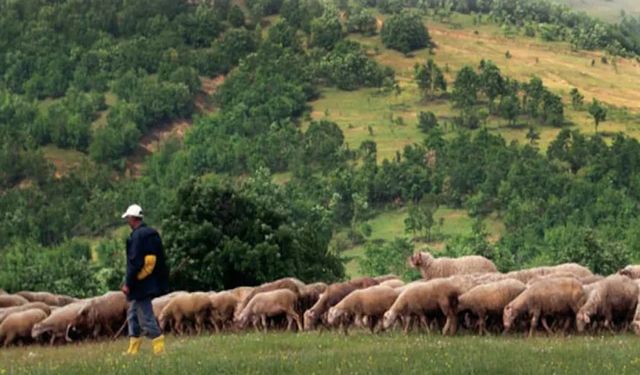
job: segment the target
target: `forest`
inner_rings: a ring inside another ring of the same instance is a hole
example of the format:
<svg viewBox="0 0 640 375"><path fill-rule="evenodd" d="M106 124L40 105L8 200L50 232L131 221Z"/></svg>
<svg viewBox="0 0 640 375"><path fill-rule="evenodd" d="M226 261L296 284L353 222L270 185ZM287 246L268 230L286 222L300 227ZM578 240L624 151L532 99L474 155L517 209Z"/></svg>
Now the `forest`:
<svg viewBox="0 0 640 375"><path fill-rule="evenodd" d="M147 222L161 230L170 263L173 289L218 289L257 284L287 276L330 282L346 278L344 249L366 246L361 268L370 274L398 273L408 279L416 277L402 262L420 240L440 237L434 214L438 206L466 210L473 221L472 233L446 239L442 255L480 254L491 259L501 271L544 264L577 262L606 275L639 258L640 143L627 133L601 134L597 128L616 110L606 104L606 97L589 100L576 88L564 97L536 75L520 81L503 73L497 63L479 56L457 71L437 63L438 47L429 31L429 22L461 14L545 41L563 41L576 50L605 50L611 60L640 56L640 20L628 15L614 25L545 0L370 0L323 2L316 0L250 0L241 4L223 0L195 4L170 0L133 1L61 0L0 0L0 286L7 290L42 290L85 297L120 287L124 270L124 233L120 213L134 201L145 207ZM412 79L423 103L447 102L456 114L445 119L428 110L417 113L414 122L400 125L418 128L422 137L396 150L394 158L379 158L376 141L348 144L339 122L312 118L312 104L327 87L346 92L370 87L379 98L392 98L401 90L396 71L373 58L369 50L352 35L376 36L385 47L408 55L425 48L434 56L413 67ZM390 241L370 241L372 230L369 220L387 209L406 207L405 235ZM191 123L183 137L170 137L143 159L139 173L132 173L132 162L139 154L143 137L179 120ZM485 127L488 116L513 125L531 123L526 143L511 141ZM568 108L593 118L594 134L569 128ZM63 172L50 156L51 149L78 156L80 161ZM541 149L534 125L560 130L547 148ZM484 225L486 217L498 217L506 228L499 239L492 239ZM225 77L212 95L202 92L203 81L216 77Z"/></svg>

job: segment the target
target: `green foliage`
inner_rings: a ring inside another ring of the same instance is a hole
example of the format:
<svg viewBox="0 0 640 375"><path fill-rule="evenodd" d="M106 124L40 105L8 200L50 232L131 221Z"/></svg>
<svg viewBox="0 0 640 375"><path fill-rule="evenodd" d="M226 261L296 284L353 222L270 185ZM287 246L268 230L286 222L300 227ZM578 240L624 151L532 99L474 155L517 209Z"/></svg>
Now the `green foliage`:
<svg viewBox="0 0 640 375"><path fill-rule="evenodd" d="M584 103L584 95L581 94L577 88L573 88L570 92L572 107L577 110L577 109L581 109Z"/></svg>
<svg viewBox="0 0 640 375"><path fill-rule="evenodd" d="M594 98L588 109L589 114L593 117L595 126L595 130L597 134L598 127L600 123L606 121L607 115L607 108L600 102L595 98Z"/></svg>
<svg viewBox="0 0 640 375"><path fill-rule="evenodd" d="M431 97L435 92L440 91L446 92L447 88L447 84L442 71L432 59L428 59L426 65L415 64L414 69L414 77L420 90L425 98Z"/></svg>
<svg viewBox="0 0 640 375"><path fill-rule="evenodd" d="M236 4L234 4L231 8L228 15L228 20L232 27L241 27L245 25L245 17L244 13L240 7Z"/></svg>
<svg viewBox="0 0 640 375"><path fill-rule="evenodd" d="M382 86L385 79L393 79L394 73L391 68L385 67L368 58L365 52L361 46L355 42L349 41L340 41L333 50L326 54L318 64L315 75L327 84L334 85L343 90L354 90L361 87L378 87Z"/></svg>
<svg viewBox="0 0 640 375"><path fill-rule="evenodd" d="M606 238L590 229L585 227L581 227L573 224L551 228L545 235L545 240L551 248L556 250L550 254L555 262L576 262L589 268L595 273L605 275L614 273L629 263L631 259L629 251L620 243L613 239Z"/></svg>
<svg viewBox="0 0 640 375"><path fill-rule="evenodd" d="M479 87L479 78L474 69L469 66L464 66L457 74L454 84L452 95L452 99L456 106L463 109L467 109L473 106L477 103L477 98Z"/></svg>
<svg viewBox="0 0 640 375"><path fill-rule="evenodd" d="M428 134L433 129L438 127L438 121L436 116L433 112L427 111L429 112L420 112L418 116L418 127L423 133Z"/></svg>
<svg viewBox="0 0 640 375"><path fill-rule="evenodd" d="M342 27L338 15L332 12L326 11L322 16L322 17L314 19L311 23L310 46L322 48L327 50L331 50L339 40L343 38Z"/></svg>
<svg viewBox="0 0 640 375"><path fill-rule="evenodd" d="M403 12L389 16L385 20L381 30L381 38L385 47L397 50L405 54L418 49L433 46L427 29L419 15L410 11L403 11Z"/></svg>
<svg viewBox="0 0 640 375"><path fill-rule="evenodd" d="M414 236L421 235L428 241L432 241L432 230L435 224L434 215L438 208L438 204L435 196L430 195L423 197L420 201L411 204L408 209L408 215L404 222L405 226L405 233L412 233Z"/></svg>
<svg viewBox="0 0 640 375"><path fill-rule="evenodd" d="M368 10L361 9L349 15L349 18L347 22L347 32L352 33L360 33L366 36L372 36L376 34L377 30L377 20L375 16Z"/></svg>
<svg viewBox="0 0 640 375"><path fill-rule="evenodd" d="M365 246L364 256L360 261L359 265L362 274L375 276L389 274L395 274L407 281L418 279L420 275L415 270L408 267L406 259L414 253L414 245L408 240L404 238L397 238L392 241L380 243L370 242Z"/></svg>
<svg viewBox="0 0 640 375"><path fill-rule="evenodd" d="M330 281L342 277L344 270L339 260L327 252L328 245L331 235L331 227L321 210L307 213L306 220L298 222L295 218L296 211L302 208L293 202L285 200L279 188L263 178L258 177L239 190L218 183L192 180L179 189L177 201L163 226L168 255L172 270L172 284L175 288L198 289L205 290L227 288L242 285L254 285L287 276L295 276L305 281L320 280Z"/></svg>
<svg viewBox="0 0 640 375"><path fill-rule="evenodd" d="M91 252L88 244L76 241L71 241L54 248L46 249L33 242L20 242L14 244L0 253L0 284L9 291L14 292L22 290L38 290L81 297L94 296L105 291L105 286L101 285L95 275L96 267L91 262Z"/></svg>
<svg viewBox="0 0 640 375"><path fill-rule="evenodd" d="M344 161L343 150L344 137L342 132L338 125L330 121L322 120L317 122L311 122L303 137L302 156L302 162L309 168L314 168L316 165L324 171L329 171Z"/></svg>

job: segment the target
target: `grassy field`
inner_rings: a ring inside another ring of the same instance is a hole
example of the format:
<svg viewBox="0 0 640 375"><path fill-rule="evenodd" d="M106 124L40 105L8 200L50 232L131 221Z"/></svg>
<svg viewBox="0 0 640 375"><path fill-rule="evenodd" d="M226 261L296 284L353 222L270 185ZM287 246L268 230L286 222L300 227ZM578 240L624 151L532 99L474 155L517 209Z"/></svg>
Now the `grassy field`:
<svg viewBox="0 0 640 375"><path fill-rule="evenodd" d="M425 374L600 374L604 373L635 374L640 372L640 340L633 336L581 337L542 337L531 339L519 337L483 337L470 336L447 338L436 335L430 335L390 333L373 336L363 332L357 332L346 337L337 333L320 334L314 333L294 334L286 333L222 335L185 338L168 338L166 355L158 359L150 354L149 342L145 342L140 356L134 359L121 356L128 343L124 340L53 347L30 347L0 350L0 374L172 374Z"/></svg>
<svg viewBox="0 0 640 375"><path fill-rule="evenodd" d="M386 211L379 214L370 220L368 222L372 229L372 235L370 240L381 240L390 241L397 237L405 237L411 235L404 233L404 221L407 216L407 208ZM437 224L442 219L442 226L436 229L444 239L460 235L467 235L471 233L473 219L469 217L465 210L453 209L442 207L436 211L434 218ZM344 256L351 259L345 265L347 274L351 277L362 276L359 271L359 265L358 261L364 252L364 246L357 246L341 253ZM500 220L490 217L485 220L486 229L492 239L498 239L504 230L504 225ZM441 240L428 243L418 242L414 243L417 250L427 245L432 248L439 250L444 249L445 244Z"/></svg>

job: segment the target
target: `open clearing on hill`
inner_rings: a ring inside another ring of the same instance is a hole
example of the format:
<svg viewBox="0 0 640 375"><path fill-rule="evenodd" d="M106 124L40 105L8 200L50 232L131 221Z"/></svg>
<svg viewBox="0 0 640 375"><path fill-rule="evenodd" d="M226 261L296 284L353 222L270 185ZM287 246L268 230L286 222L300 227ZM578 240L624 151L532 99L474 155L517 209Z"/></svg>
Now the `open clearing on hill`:
<svg viewBox="0 0 640 375"><path fill-rule="evenodd" d="M413 334L405 336L397 332L374 335L362 332L356 332L346 337L340 334L311 332L300 334L283 333L222 335L181 338L169 337L166 356L155 358L150 354L149 341L145 341L140 356L134 359L121 356L127 345L127 340L49 347L37 347L13 348L0 351L0 374L145 374L398 374L601 374L605 373L636 374L640 372L640 340L631 335L596 337L540 337L528 340L520 336L500 337L457 336L452 338L435 335Z"/></svg>
<svg viewBox="0 0 640 375"><path fill-rule="evenodd" d="M620 20L621 16L621 10L624 10L626 14L636 16L640 15L640 3L636 0L555 0L555 2L567 5L574 9L585 12L593 16L612 22L616 22Z"/></svg>

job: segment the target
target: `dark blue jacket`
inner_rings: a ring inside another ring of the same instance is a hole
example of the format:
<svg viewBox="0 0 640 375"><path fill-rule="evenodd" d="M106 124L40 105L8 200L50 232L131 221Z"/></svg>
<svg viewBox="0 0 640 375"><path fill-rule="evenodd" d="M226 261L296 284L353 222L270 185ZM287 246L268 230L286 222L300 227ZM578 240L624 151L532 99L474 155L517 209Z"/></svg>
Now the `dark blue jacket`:
<svg viewBox="0 0 640 375"><path fill-rule="evenodd" d="M125 283L129 289L128 300L138 300L146 298L153 298L168 293L168 280L169 274L162 243L160 236L157 231L149 227L143 223L132 232L127 240L127 269ZM151 274L140 281L137 276L144 266L144 260L147 255L156 255L156 263Z"/></svg>

